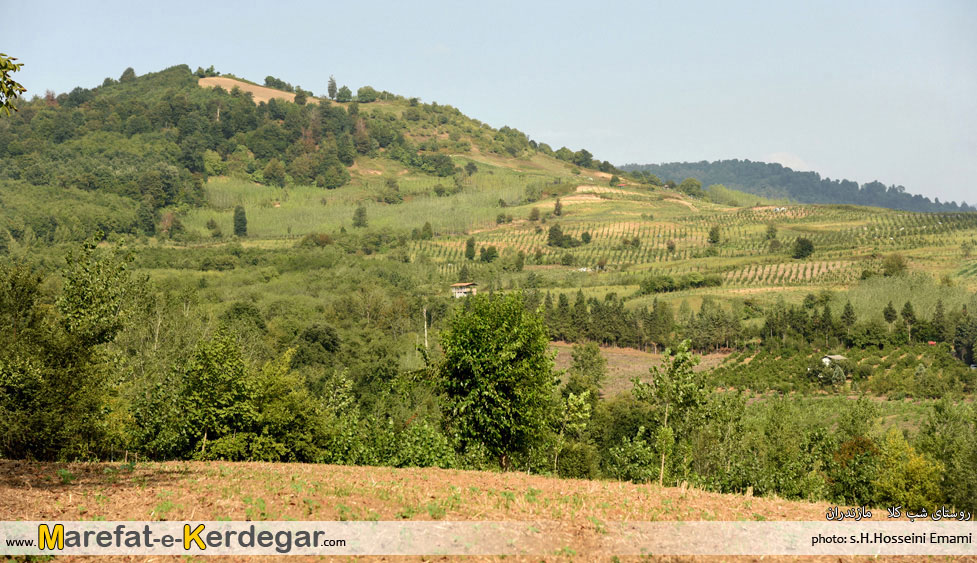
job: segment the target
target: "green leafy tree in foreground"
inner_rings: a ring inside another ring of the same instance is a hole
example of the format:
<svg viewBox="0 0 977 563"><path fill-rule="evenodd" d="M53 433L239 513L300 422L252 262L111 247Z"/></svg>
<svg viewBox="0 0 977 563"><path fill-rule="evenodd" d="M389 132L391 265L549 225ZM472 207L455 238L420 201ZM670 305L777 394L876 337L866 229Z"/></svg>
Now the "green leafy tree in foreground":
<svg viewBox="0 0 977 563"><path fill-rule="evenodd" d="M243 206L239 205L235 207L233 216L234 234L239 237L246 237L248 232L246 214Z"/></svg>
<svg viewBox="0 0 977 563"><path fill-rule="evenodd" d="M12 111L16 111L17 109L13 102L26 90L22 85L12 79L11 73L19 71L24 64L15 62L16 58L0 53L0 110L9 116Z"/></svg>
<svg viewBox="0 0 977 563"><path fill-rule="evenodd" d="M206 454L208 441L218 443L237 432L254 425L257 414L254 405L254 382L245 363L238 343L234 336L224 329L220 329L211 341L202 343L195 352L184 371L183 407L188 434L199 454Z"/></svg>
<svg viewBox="0 0 977 563"><path fill-rule="evenodd" d="M652 376L652 383L646 383L634 378L634 393L637 400L650 402L658 407L661 419L656 441L656 449L660 455L659 484L663 486L667 459L673 450L677 435L681 437L684 432L697 424L697 417L706 401L706 391L703 379L695 374L693 368L699 363L699 357L690 352L690 341L682 341L674 352L666 348L661 366L654 366L649 370Z"/></svg>
<svg viewBox="0 0 977 563"><path fill-rule="evenodd" d="M114 384L119 380L113 360L103 346L114 339L124 325L135 288L128 272L129 258L118 250L108 254L99 252L96 247L101 237L99 233L83 245L81 252L68 254L60 293L51 307L51 296L44 294L42 276L27 263L0 265L0 457L44 460L96 458L123 441L120 430L108 420Z"/></svg>
<svg viewBox="0 0 977 563"><path fill-rule="evenodd" d="M496 458L503 470L511 469L513 456L527 451L541 439L551 418L554 383L553 360L548 351L548 336L541 317L526 309L522 294L487 296L482 294L468 298L465 308L452 317L441 337L444 354L439 370L446 401L446 414L463 445L482 444L490 455Z"/></svg>

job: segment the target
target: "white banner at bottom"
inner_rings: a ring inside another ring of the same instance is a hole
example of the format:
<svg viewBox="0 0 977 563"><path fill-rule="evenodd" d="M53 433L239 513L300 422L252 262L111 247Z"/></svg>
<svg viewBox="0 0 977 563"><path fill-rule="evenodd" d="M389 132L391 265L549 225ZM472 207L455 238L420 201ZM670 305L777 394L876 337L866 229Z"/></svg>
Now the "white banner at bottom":
<svg viewBox="0 0 977 563"><path fill-rule="evenodd" d="M411 521L383 522L226 522L160 522L142 521L96 522L60 521L38 522L0 522L0 555L471 555L544 555L564 553L607 555L977 555L974 539L977 524L970 522L891 521L829 522L601 522L589 519L581 522L537 521L479 522Z"/></svg>

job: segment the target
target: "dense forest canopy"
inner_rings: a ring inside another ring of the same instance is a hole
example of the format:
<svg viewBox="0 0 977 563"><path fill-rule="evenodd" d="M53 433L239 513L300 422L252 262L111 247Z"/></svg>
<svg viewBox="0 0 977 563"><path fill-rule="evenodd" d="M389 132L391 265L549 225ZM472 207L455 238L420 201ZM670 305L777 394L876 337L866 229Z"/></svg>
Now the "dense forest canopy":
<svg viewBox="0 0 977 563"><path fill-rule="evenodd" d="M787 198L800 203L833 204L852 204L921 212L977 211L974 207L964 202L940 202L939 197L933 201L921 195L907 193L903 186L887 186L877 181L860 185L855 181L823 178L816 172L800 172L779 164L733 159L710 162L706 161L656 164L628 164L620 168L629 172L653 174L664 180L679 182L686 178L697 178L704 186L719 184L748 193L770 198Z"/></svg>

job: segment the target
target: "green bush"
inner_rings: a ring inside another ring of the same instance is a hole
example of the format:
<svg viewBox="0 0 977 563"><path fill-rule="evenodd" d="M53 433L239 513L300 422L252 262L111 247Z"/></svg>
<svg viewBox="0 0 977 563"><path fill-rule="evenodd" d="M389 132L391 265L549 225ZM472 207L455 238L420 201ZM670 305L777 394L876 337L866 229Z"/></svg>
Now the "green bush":
<svg viewBox="0 0 977 563"><path fill-rule="evenodd" d="M570 442L564 446L558 459L557 472L560 477L582 479L595 479L599 475L597 451L595 447L589 444L578 442Z"/></svg>

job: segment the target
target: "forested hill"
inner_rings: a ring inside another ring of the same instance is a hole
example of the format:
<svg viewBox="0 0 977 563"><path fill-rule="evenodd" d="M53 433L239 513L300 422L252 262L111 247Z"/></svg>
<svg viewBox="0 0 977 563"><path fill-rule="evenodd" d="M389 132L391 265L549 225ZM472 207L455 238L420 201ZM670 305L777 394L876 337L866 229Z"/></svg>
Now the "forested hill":
<svg viewBox="0 0 977 563"><path fill-rule="evenodd" d="M686 178L696 178L705 186L717 184L756 195L773 198L788 198L800 203L853 204L921 212L977 211L977 209L965 203L932 201L922 195L906 193L904 186L887 186L877 181L860 185L855 181L823 178L817 173L796 171L778 164L735 159L712 162L707 161L657 164L628 164L622 167L624 171L654 174L664 181L680 182Z"/></svg>
<svg viewBox="0 0 977 563"><path fill-rule="evenodd" d="M474 154L511 163L536 156L559 167L617 171L606 161L595 161L587 150L554 149L511 127L492 128L450 106L401 96L364 86L354 90L331 81L328 95L310 93L272 76L265 78L264 100L243 88L200 87L199 79L219 75L213 69L193 71L184 64L139 76L129 67L118 79L108 78L94 88L78 87L67 93L50 93L19 104L19 111L0 121L0 242L12 238L45 243L84 240L94 232L146 235L173 234L170 228L188 209L204 205L207 177L230 176L269 186L312 185L329 191L356 182L355 164L364 159L375 159L412 174L442 178L449 186L464 173L455 157ZM282 90L281 100L266 93ZM385 201L399 199L395 193L385 195ZM251 84L236 78L229 83Z"/></svg>

